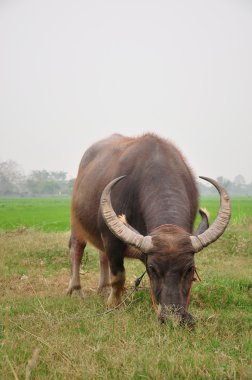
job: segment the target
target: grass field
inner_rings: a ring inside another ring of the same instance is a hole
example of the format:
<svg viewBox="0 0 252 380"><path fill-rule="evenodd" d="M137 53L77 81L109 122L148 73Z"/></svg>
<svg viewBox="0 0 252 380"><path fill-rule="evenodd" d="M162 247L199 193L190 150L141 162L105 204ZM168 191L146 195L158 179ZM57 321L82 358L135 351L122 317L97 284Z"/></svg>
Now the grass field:
<svg viewBox="0 0 252 380"><path fill-rule="evenodd" d="M70 227L70 198L56 198L0 198L0 230L12 230L23 227L46 231L67 231Z"/></svg>
<svg viewBox="0 0 252 380"><path fill-rule="evenodd" d="M69 234L69 199L0 199L0 295L1 299L0 316L0 379L171 379L251 379L252 339L251 333L252 297L252 199L233 199L233 216L229 227L221 238L196 256L197 269L202 280L193 286L190 311L197 319L196 328L192 331L178 327L176 320L169 321L164 327L159 325L152 307L148 281L146 277L139 292L132 293L133 280L143 272L142 263L131 260L126 261L127 285L125 306L110 313L106 313L105 300L96 294L99 273L97 253L92 247L88 247L81 273L84 296L83 300L76 297L68 298L66 292L69 276L68 244ZM202 199L202 206L208 207L213 219L219 203L216 199Z"/></svg>
<svg viewBox="0 0 252 380"><path fill-rule="evenodd" d="M0 231L13 230L24 227L49 232L64 231L68 231L70 227L70 198L56 198L0 198ZM234 223L243 224L248 217L252 218L252 197L243 198L234 198L232 201L232 220ZM201 206L207 208L210 213L210 220L213 220L218 210L219 202L217 198L201 198ZM199 217L196 222L199 223Z"/></svg>

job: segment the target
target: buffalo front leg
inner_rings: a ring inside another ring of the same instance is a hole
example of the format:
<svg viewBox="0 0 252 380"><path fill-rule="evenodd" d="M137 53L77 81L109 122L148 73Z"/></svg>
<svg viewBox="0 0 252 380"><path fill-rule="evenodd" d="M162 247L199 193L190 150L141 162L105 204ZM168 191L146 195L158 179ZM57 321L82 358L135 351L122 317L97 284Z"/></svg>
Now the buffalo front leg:
<svg viewBox="0 0 252 380"><path fill-rule="evenodd" d="M72 295L74 291L77 294L82 297L83 296L81 291L80 276L80 267L82 260L84 249L86 245L86 243L82 243L78 241L75 237L71 236L70 243L70 249L71 271L71 277L68 288L67 294Z"/></svg>
<svg viewBox="0 0 252 380"><path fill-rule="evenodd" d="M125 271L123 263L123 257L113 256L115 257L110 258L109 256L110 272L110 278L111 290L107 303L108 307L113 307L117 306L122 302L121 297L124 290L125 280Z"/></svg>
<svg viewBox="0 0 252 380"><path fill-rule="evenodd" d="M109 264L110 272L110 283L111 287L110 294L107 301L107 307L112 308L118 306L121 302L122 294L124 290L125 278L124 259L124 255L125 247L123 243L117 239L107 230L102 236L103 244L105 253L106 252Z"/></svg>
<svg viewBox="0 0 252 380"><path fill-rule="evenodd" d="M124 290L125 278L125 271L119 271L115 274L114 275L112 271L111 274L111 291L109 297L108 296L107 306L110 308L118 306L122 301L121 297Z"/></svg>
<svg viewBox="0 0 252 380"><path fill-rule="evenodd" d="M109 263L108 258L106 252L100 251L99 250L100 266L100 276L98 289L98 293L104 293L109 285Z"/></svg>

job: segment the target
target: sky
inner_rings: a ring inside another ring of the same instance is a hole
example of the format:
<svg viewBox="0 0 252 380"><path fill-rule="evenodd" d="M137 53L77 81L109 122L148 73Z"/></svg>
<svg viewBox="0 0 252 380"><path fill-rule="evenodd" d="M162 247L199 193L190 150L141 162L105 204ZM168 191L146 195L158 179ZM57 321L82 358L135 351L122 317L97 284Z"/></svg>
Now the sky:
<svg viewBox="0 0 252 380"><path fill-rule="evenodd" d="M0 162L11 159L20 164L26 173L34 170L65 171L71 176L76 176L79 162L85 150L93 143L113 133L120 133L127 136L138 136L147 132L153 132L173 142L179 147L196 176L223 177L233 180L237 174L243 175L247 183L252 182L252 0L124 0L88 0L0 0Z"/></svg>

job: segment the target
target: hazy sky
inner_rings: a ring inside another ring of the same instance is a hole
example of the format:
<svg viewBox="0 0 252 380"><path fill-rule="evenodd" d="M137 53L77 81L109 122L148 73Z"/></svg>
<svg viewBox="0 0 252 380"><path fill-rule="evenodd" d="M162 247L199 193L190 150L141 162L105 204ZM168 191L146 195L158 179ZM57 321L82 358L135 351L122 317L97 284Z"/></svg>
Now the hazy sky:
<svg viewBox="0 0 252 380"><path fill-rule="evenodd" d="M63 170L75 177L81 156L90 144L114 132L130 135L137 135L150 131L172 140L183 152L196 175L203 175L215 178L221 175L232 180L237 174L242 174L248 182L252 182L252 0L246 0L133 0L115 1L93 0L0 0L0 161L12 159L18 162L27 173L34 169Z"/></svg>

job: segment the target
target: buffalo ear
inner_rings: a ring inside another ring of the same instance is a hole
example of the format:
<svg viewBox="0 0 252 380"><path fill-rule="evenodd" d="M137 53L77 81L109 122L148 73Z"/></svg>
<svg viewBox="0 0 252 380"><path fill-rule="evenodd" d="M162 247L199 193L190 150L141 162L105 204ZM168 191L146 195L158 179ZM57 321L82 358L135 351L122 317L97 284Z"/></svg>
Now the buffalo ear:
<svg viewBox="0 0 252 380"><path fill-rule="evenodd" d="M194 236L197 236L201 234L206 231L209 227L209 213L207 209L201 209L200 207L199 212L200 214L202 219L200 224L194 233Z"/></svg>

